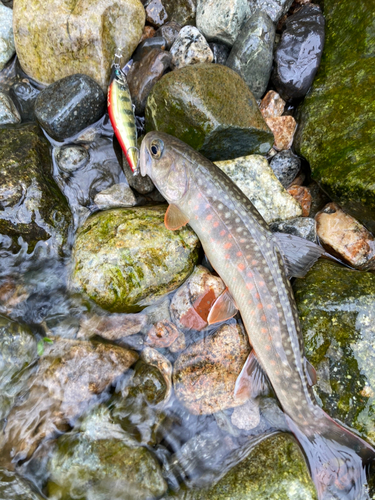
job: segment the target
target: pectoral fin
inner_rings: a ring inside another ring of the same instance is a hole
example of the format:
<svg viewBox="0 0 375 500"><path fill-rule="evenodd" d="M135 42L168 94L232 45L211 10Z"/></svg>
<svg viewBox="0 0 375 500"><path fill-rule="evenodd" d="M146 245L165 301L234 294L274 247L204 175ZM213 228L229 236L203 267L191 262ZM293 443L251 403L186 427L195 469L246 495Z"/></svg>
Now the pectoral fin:
<svg viewBox="0 0 375 500"><path fill-rule="evenodd" d="M323 248L309 240L288 234L276 232L273 236L278 245L285 265L286 271L289 277L303 277L313 265L325 252Z"/></svg>
<svg viewBox="0 0 375 500"><path fill-rule="evenodd" d="M238 309L227 287L222 294L217 298L212 307L207 318L208 324L212 324L224 321L231 318L237 314Z"/></svg>
<svg viewBox="0 0 375 500"><path fill-rule="evenodd" d="M173 204L170 204L165 214L164 223L167 229L171 230L175 230L179 229L187 224L189 220L177 206Z"/></svg>
<svg viewBox="0 0 375 500"><path fill-rule="evenodd" d="M267 395L270 391L270 385L267 376L260 365L253 350L248 357L236 381L234 393L235 397L242 397L247 396L250 398L255 398L260 395Z"/></svg>

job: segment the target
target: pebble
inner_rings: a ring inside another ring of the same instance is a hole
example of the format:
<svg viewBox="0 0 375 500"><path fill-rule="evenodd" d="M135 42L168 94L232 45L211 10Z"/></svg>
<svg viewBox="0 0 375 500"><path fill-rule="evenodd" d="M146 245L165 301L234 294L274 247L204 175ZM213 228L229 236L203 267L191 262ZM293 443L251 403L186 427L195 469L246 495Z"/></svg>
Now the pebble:
<svg viewBox="0 0 375 500"><path fill-rule="evenodd" d="M260 422L260 418L259 403L253 399L249 399L244 405L236 407L233 412L231 416L231 421L233 425L240 429L249 431L253 429L258 426Z"/></svg>
<svg viewBox="0 0 375 500"><path fill-rule="evenodd" d="M225 289L225 285L221 278L213 275L204 266L198 266L183 285L173 296L170 306L171 317L178 328L185 329L192 329L200 331L207 326L207 317L212 306L216 299L222 294Z"/></svg>
<svg viewBox="0 0 375 500"><path fill-rule="evenodd" d="M267 118L266 121L267 124L273 133L275 140L273 147L278 151L286 150L291 148L293 141L294 136L297 126L295 119L291 116L287 115L288 116L281 116L273 118Z"/></svg>
<svg viewBox="0 0 375 500"><path fill-rule="evenodd" d="M170 49L178 35L181 29L180 25L174 21L171 21L166 23L157 30L155 34L155 37L163 37L166 41L166 50L170 50Z"/></svg>
<svg viewBox="0 0 375 500"><path fill-rule="evenodd" d="M304 238L315 243L317 242L317 238L316 223L315 219L308 217L300 217L284 221L274 222L270 224L270 230L273 232L280 232Z"/></svg>
<svg viewBox="0 0 375 500"><path fill-rule="evenodd" d="M188 347L184 352L180 354L174 365L173 378L174 391L179 400L191 413L200 415L210 414L230 408L243 405L245 401L241 398L236 398L233 394L236 381L250 351L247 334L238 324L224 324L214 333Z"/></svg>
<svg viewBox="0 0 375 500"><path fill-rule="evenodd" d="M213 60L213 54L205 38L195 26L186 26L181 29L170 50L172 57L172 67L179 69L185 66L201 63L211 63Z"/></svg>
<svg viewBox="0 0 375 500"><path fill-rule="evenodd" d="M215 43L210 43L209 45L212 51L213 55L213 63L225 65L226 62L228 58L230 50L229 47L223 44Z"/></svg>
<svg viewBox="0 0 375 500"><path fill-rule="evenodd" d="M260 105L260 109L264 119L270 118L274 118L282 115L284 111L285 106L285 102L276 91L270 90L265 96L262 100Z"/></svg>
<svg viewBox="0 0 375 500"><path fill-rule="evenodd" d="M147 316L141 313L136 314L119 314L101 315L93 314L89 316L83 316L80 322L80 329L77 335L77 338L88 339L97 335L112 341L121 339L138 334L142 331L146 324L147 320Z"/></svg>
<svg viewBox="0 0 375 500"><path fill-rule="evenodd" d="M181 26L190 25L195 25L196 9L196 0L162 0L164 8L165 8L168 14L168 19L172 20L177 23Z"/></svg>
<svg viewBox="0 0 375 500"><path fill-rule="evenodd" d="M167 320L162 320L151 326L146 336L145 343L151 347L158 348L162 348L169 347L177 340L180 335L180 332L176 326L171 322Z"/></svg>
<svg viewBox="0 0 375 500"><path fill-rule="evenodd" d="M231 47L235 41L240 31L242 25L245 20L250 14L248 0L198 0L197 7L196 23L197 27L209 41L223 43Z"/></svg>
<svg viewBox="0 0 375 500"><path fill-rule="evenodd" d="M17 104L21 115L22 121L34 121L36 120L34 111L35 101L40 91L33 86L28 79L23 79L22 81L14 83L10 89L10 94Z"/></svg>
<svg viewBox="0 0 375 500"><path fill-rule="evenodd" d="M287 189L292 183L296 177L299 171L301 166L301 162L298 156L294 155L291 150L285 150L280 152L273 156L270 162L270 165L276 176L282 185Z"/></svg>
<svg viewBox="0 0 375 500"><path fill-rule="evenodd" d="M152 26L146 25L144 28L140 42L141 43L145 40L149 38L151 38L155 36L156 31Z"/></svg>
<svg viewBox="0 0 375 500"><path fill-rule="evenodd" d="M290 7L294 0L250 0L250 3L253 10L258 9L261 11L266 13L272 20L275 23L285 14L287 13Z"/></svg>
<svg viewBox="0 0 375 500"><path fill-rule="evenodd" d="M0 3L0 72L11 58L15 53L15 46L13 32L13 11L9 8Z"/></svg>
<svg viewBox="0 0 375 500"><path fill-rule="evenodd" d="M217 166L222 169L250 200L260 213L267 223L279 220L285 220L301 216L302 210L300 205L283 187L276 177L272 169L264 157L257 155L252 155L245 157L241 157L234 160L216 162Z"/></svg>
<svg viewBox="0 0 375 500"><path fill-rule="evenodd" d="M375 269L375 238L366 228L350 215L346 213L335 203L328 203L325 208L314 217L317 223L317 234L323 246L330 252L342 259L353 267L362 270L371 270Z"/></svg>
<svg viewBox="0 0 375 500"><path fill-rule="evenodd" d="M91 78L86 75L76 74L64 78L49 86L38 95L35 104L35 114L37 119L40 124L53 139L61 141L76 134L97 121L102 117L106 109L106 96L98 84Z"/></svg>
<svg viewBox="0 0 375 500"><path fill-rule="evenodd" d="M21 123L21 117L19 112L11 98L6 94L4 92L0 92L0 125Z"/></svg>
<svg viewBox="0 0 375 500"><path fill-rule="evenodd" d="M90 159L89 151L86 147L78 145L67 145L69 146L58 147L54 149L54 154L58 167L65 172L70 173L75 171L87 165Z"/></svg>
<svg viewBox="0 0 375 500"><path fill-rule="evenodd" d="M312 83L320 63L324 43L325 33L324 26L325 22L319 6L311 4L303 7L295 14L287 18L280 42L277 46L275 53L275 65L272 80L279 94L286 100L302 98L306 94Z"/></svg>
<svg viewBox="0 0 375 500"><path fill-rule="evenodd" d="M143 60L149 52L155 49L165 50L166 48L167 42L165 38L161 36L156 36L151 38L148 38L139 44L132 57L133 63ZM133 64L130 69L129 73L132 68L135 65Z"/></svg>
<svg viewBox="0 0 375 500"><path fill-rule="evenodd" d="M166 384L166 392L162 401L163 405L167 403L171 396L172 392L172 372L173 368L171 363L168 359L155 349L150 347L146 346L142 351L140 356L143 361L148 364L155 367L162 373L164 380Z"/></svg>
<svg viewBox="0 0 375 500"><path fill-rule="evenodd" d="M292 195L298 202L301 206L302 210L302 217L308 217L310 213L310 210L312 198L309 188L305 186L293 185L288 188L288 193Z"/></svg>
<svg viewBox="0 0 375 500"><path fill-rule="evenodd" d="M164 24L168 20L168 15L161 1L162 0L150 0L145 3L146 21L157 29Z"/></svg>
<svg viewBox="0 0 375 500"><path fill-rule="evenodd" d="M172 60L172 56L169 52L155 48L146 53L142 59L133 64L127 76L128 85L132 97L132 101L135 106L135 111L137 115L143 115L148 96L156 82L160 80L165 72L170 66Z"/></svg>
<svg viewBox="0 0 375 500"><path fill-rule="evenodd" d="M267 87L270 77L273 59L273 50L275 34L275 25L266 13L257 10L244 25L235 40L234 44L227 60L226 65L237 72L244 80L256 99L260 99L263 95Z"/></svg>
<svg viewBox="0 0 375 500"><path fill-rule="evenodd" d="M127 183L119 183L112 186L98 193L94 198L94 202L100 210L107 210L112 208L127 207L131 207L136 205L137 201L135 196L132 190Z"/></svg>

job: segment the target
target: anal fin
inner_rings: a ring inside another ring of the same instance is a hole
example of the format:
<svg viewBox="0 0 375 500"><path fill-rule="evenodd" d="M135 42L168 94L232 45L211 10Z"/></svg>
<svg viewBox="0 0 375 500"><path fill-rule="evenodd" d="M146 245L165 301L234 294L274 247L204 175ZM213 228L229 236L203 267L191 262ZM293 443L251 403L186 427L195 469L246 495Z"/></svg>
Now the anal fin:
<svg viewBox="0 0 375 500"><path fill-rule="evenodd" d="M187 224L189 220L177 206L173 204L170 204L165 214L164 223L167 229L171 230L175 230L179 229Z"/></svg>
<svg viewBox="0 0 375 500"><path fill-rule="evenodd" d="M238 310L233 298L229 291L227 287L222 294L217 298L209 312L207 319L208 324L212 324L224 321L231 318L237 314Z"/></svg>
<svg viewBox="0 0 375 500"><path fill-rule="evenodd" d="M236 381L234 393L236 397L242 397L247 396L250 398L255 398L260 395L267 395L270 391L270 384L267 376L260 365L256 357L254 350L252 350L247 359Z"/></svg>

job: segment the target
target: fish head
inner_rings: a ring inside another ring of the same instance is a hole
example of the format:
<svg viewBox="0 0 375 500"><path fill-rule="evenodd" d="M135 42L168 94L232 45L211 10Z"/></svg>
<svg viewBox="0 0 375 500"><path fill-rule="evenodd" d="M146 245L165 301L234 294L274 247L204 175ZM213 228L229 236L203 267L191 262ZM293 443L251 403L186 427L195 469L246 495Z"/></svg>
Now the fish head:
<svg viewBox="0 0 375 500"><path fill-rule="evenodd" d="M156 131L152 131L145 136L142 142L140 156L140 165L141 175L148 175L152 180L159 191L169 203L174 203L181 202L187 193L189 188L191 173L191 166L188 159L181 153L181 141L168 134Z"/></svg>

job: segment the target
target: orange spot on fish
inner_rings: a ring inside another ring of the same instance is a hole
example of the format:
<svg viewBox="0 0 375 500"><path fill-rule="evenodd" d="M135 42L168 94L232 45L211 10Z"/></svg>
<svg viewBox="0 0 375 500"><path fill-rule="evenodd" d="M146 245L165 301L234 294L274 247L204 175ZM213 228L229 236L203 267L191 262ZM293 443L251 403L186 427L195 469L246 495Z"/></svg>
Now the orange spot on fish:
<svg viewBox="0 0 375 500"><path fill-rule="evenodd" d="M256 293L255 295L256 299L260 299L260 297L259 293Z"/></svg>
<svg viewBox="0 0 375 500"><path fill-rule="evenodd" d="M264 315L262 315L261 318L262 321L266 321L266 316Z"/></svg>
<svg viewBox="0 0 375 500"><path fill-rule="evenodd" d="M247 283L246 286L246 288L250 290L254 288L254 285L251 283Z"/></svg>
<svg viewBox="0 0 375 500"><path fill-rule="evenodd" d="M197 220L200 218L196 215L195 218Z"/></svg>
<svg viewBox="0 0 375 500"><path fill-rule="evenodd" d="M266 307L269 309L272 309L273 305L272 307L272 304L268 304Z"/></svg>
<svg viewBox="0 0 375 500"><path fill-rule="evenodd" d="M259 286L263 287L265 284L263 281L260 281L259 284Z"/></svg>
<svg viewBox="0 0 375 500"><path fill-rule="evenodd" d="M214 215L210 214L206 217L206 220L210 221L212 218L213 216Z"/></svg>
<svg viewBox="0 0 375 500"><path fill-rule="evenodd" d="M202 197L202 194L199 192L197 197L200 198Z"/></svg>
<svg viewBox="0 0 375 500"><path fill-rule="evenodd" d="M243 263L239 263L241 264L238 264L237 268L241 271L243 271L245 269L245 265Z"/></svg>
<svg viewBox="0 0 375 500"><path fill-rule="evenodd" d="M253 276L253 274L251 271L247 273L247 276L250 278L254 277Z"/></svg>
<svg viewBox="0 0 375 500"><path fill-rule="evenodd" d="M217 226L218 228L219 222L217 221L216 222L215 221L213 225L216 229Z"/></svg>
<svg viewBox="0 0 375 500"><path fill-rule="evenodd" d="M265 344L265 348L268 352L269 351L271 350L271 346L267 344L266 346Z"/></svg>
<svg viewBox="0 0 375 500"><path fill-rule="evenodd" d="M238 251L240 252L237 252L237 255L238 257L242 256L242 252Z"/></svg>
<svg viewBox="0 0 375 500"><path fill-rule="evenodd" d="M276 364L275 360L271 360L270 362L271 366L275 366Z"/></svg>
<svg viewBox="0 0 375 500"><path fill-rule="evenodd" d="M258 261L256 260L252 260L251 264L254 266L258 264Z"/></svg>
<svg viewBox="0 0 375 500"><path fill-rule="evenodd" d="M226 233L225 229L224 231L223 229L220 233L221 236L224 236Z"/></svg>
<svg viewBox="0 0 375 500"><path fill-rule="evenodd" d="M232 246L232 244L228 242L229 243L225 243L224 246L225 249L230 249Z"/></svg>
<svg viewBox="0 0 375 500"><path fill-rule="evenodd" d="M263 305L260 303L258 303L257 306L258 309L263 309Z"/></svg>
<svg viewBox="0 0 375 500"><path fill-rule="evenodd" d="M199 209L199 205L195 205L194 208L195 212L196 211Z"/></svg>
<svg viewBox="0 0 375 500"><path fill-rule="evenodd" d="M230 234L228 234L228 238L230 238L230 239L234 237Z"/></svg>
<svg viewBox="0 0 375 500"><path fill-rule="evenodd" d="M268 333L268 329L266 328L261 328L261 333L265 333L264 334Z"/></svg>
<svg viewBox="0 0 375 500"><path fill-rule="evenodd" d="M224 258L226 259L230 259L230 254L225 254Z"/></svg>

